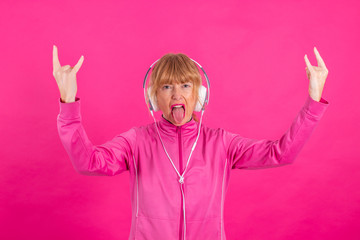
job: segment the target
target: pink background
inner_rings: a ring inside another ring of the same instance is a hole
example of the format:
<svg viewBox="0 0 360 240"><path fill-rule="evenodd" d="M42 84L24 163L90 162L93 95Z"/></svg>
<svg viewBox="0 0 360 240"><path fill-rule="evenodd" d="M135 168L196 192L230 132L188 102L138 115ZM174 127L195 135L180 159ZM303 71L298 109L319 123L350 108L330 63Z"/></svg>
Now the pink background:
<svg viewBox="0 0 360 240"><path fill-rule="evenodd" d="M0 146L0 231L2 239L128 239L131 215L128 172L112 177L92 177L80 175L74 170L58 136L56 121L59 110L59 91L52 73L52 46L57 44L61 65L74 65L83 54L85 59L77 78L83 124L91 141L97 146L132 127L153 122L143 99L142 81L150 64L168 52L185 53L203 66L211 82L210 104L205 112L203 122L210 127L219 127L252 138L278 139L283 135L303 105L308 93L308 81L305 71L304 55L308 54L311 64L317 66L313 46L317 47L330 72L322 95L331 104L294 164L284 167L254 171L234 170L226 197L224 212L225 229L228 239L358 239L360 222L360 165L359 142L360 125L359 94L360 87L359 80L360 5L359 1L275 1L92 1L0 1Z"/></svg>

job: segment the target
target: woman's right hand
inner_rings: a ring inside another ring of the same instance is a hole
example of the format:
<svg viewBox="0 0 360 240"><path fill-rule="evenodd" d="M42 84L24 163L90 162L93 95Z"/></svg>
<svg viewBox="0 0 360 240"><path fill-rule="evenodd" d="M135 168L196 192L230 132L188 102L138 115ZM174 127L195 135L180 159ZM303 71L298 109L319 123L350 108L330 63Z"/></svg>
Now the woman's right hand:
<svg viewBox="0 0 360 240"><path fill-rule="evenodd" d="M75 100L77 89L76 74L79 70L84 60L84 56L82 55L75 66L73 68L69 65L61 66L60 63L58 56L58 52L57 48L54 44L53 47L53 75L58 85L60 91L61 99L62 101L67 103L72 102L76 101Z"/></svg>

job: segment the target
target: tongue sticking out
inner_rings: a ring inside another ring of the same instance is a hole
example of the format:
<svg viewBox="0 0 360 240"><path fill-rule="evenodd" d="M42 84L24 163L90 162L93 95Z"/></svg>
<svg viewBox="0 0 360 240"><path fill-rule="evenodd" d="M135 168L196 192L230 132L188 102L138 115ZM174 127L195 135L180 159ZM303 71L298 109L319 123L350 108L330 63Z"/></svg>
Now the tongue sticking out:
<svg viewBox="0 0 360 240"><path fill-rule="evenodd" d="M172 111L172 115L175 120L177 124L180 124L182 121L185 115L185 112L183 107L179 107L175 108L175 106Z"/></svg>

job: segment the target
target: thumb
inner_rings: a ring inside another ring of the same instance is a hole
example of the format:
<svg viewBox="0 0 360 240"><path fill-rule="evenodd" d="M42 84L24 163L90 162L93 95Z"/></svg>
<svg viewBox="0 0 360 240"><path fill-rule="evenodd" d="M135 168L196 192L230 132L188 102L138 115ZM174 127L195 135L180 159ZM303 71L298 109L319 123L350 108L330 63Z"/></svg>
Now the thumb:
<svg viewBox="0 0 360 240"><path fill-rule="evenodd" d="M310 72L307 67L305 67L307 78L310 79Z"/></svg>

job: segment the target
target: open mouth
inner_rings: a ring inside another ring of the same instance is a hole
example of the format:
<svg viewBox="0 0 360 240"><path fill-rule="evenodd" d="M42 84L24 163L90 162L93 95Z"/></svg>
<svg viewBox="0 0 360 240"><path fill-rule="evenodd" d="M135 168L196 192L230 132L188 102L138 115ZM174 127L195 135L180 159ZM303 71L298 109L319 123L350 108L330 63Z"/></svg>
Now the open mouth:
<svg viewBox="0 0 360 240"><path fill-rule="evenodd" d="M185 105L183 104L173 104L171 107L172 111L175 109L182 107L185 111Z"/></svg>

